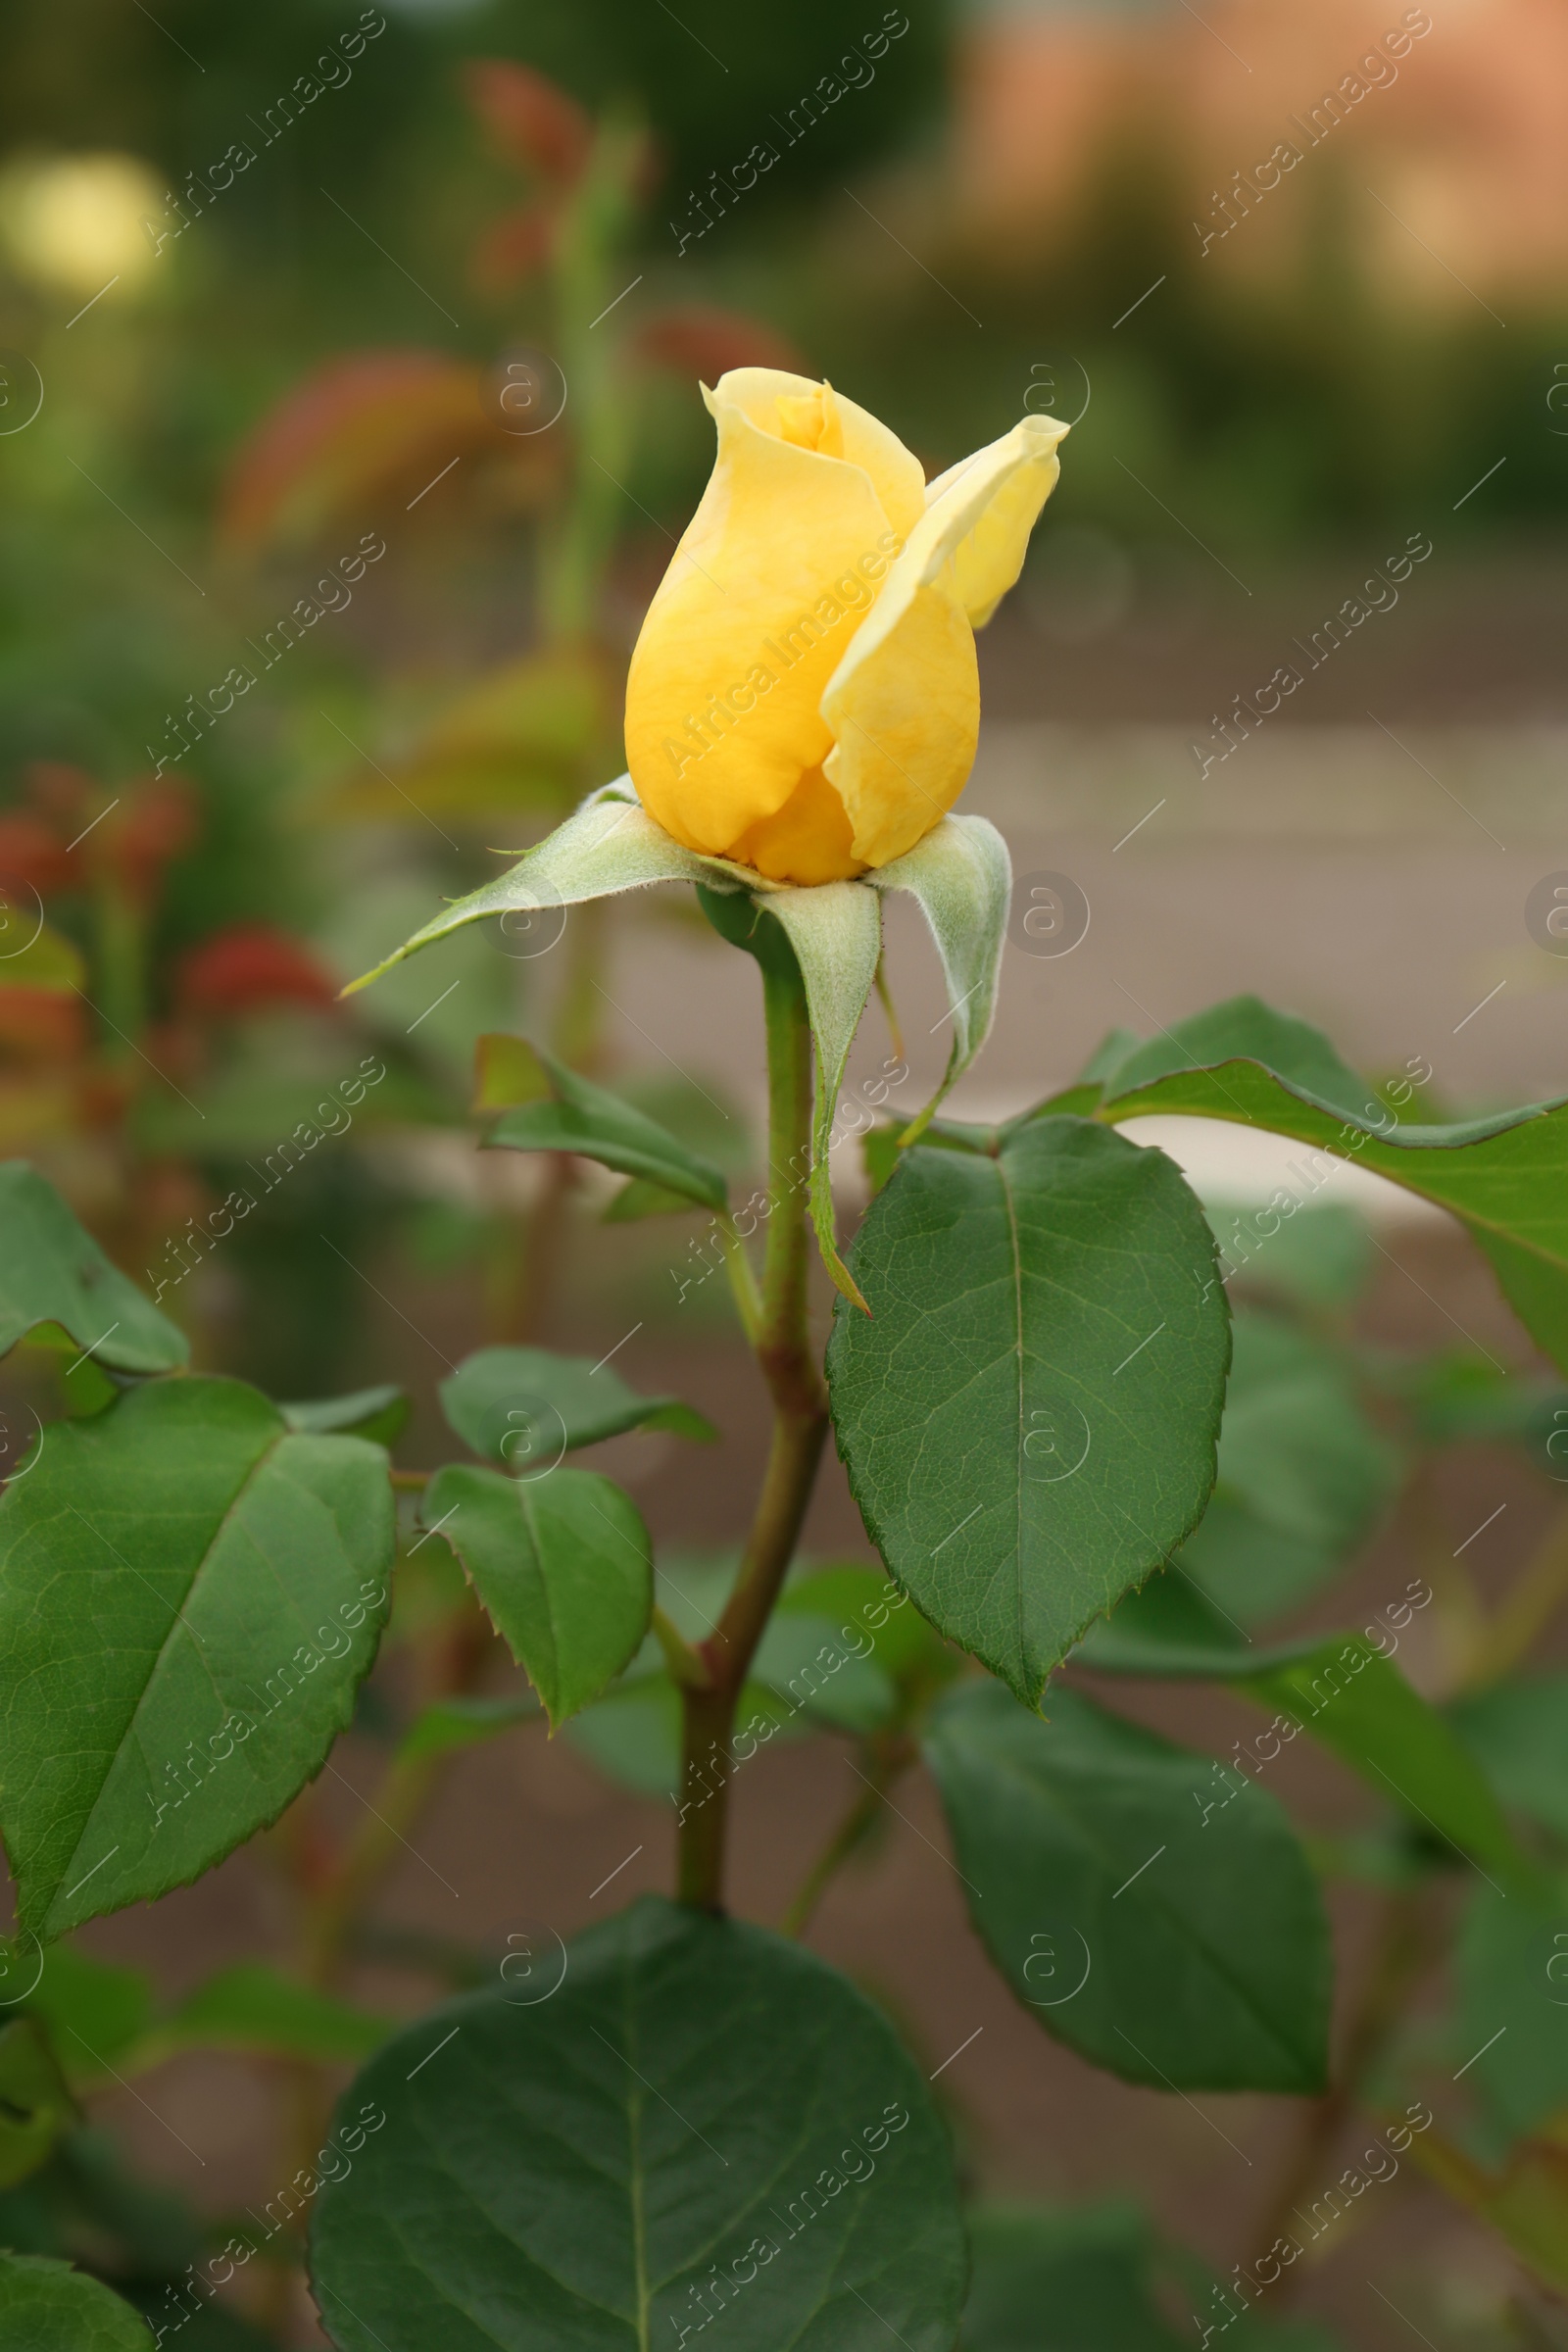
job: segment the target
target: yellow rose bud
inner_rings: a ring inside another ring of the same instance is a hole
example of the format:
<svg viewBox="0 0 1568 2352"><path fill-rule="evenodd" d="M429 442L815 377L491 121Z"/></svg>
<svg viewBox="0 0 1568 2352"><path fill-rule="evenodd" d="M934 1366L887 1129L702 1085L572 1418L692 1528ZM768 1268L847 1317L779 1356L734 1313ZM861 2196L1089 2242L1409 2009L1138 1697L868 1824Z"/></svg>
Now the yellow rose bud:
<svg viewBox="0 0 1568 2352"><path fill-rule="evenodd" d="M648 813L688 849L733 858L777 881L808 885L852 877L908 852L956 802L973 765L980 702L974 637L1020 572L1030 530L1059 472L1055 449L1067 427L1034 416L932 483L892 431L826 384L761 368L729 371L705 398L717 425L717 455L711 479L650 608L630 664L625 724L628 769Z"/></svg>

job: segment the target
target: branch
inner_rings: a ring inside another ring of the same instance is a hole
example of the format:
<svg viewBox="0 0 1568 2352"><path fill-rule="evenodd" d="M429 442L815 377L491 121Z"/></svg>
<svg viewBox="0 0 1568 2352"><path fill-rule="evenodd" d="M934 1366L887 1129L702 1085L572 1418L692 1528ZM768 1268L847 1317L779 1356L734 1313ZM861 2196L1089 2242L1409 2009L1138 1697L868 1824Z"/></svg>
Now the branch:
<svg viewBox="0 0 1568 2352"><path fill-rule="evenodd" d="M804 1933L831 1880L868 1838L879 1822L890 1787L915 1759L914 1746L903 1733L861 1744L866 1783L807 1875L780 1923L780 1933L797 1937Z"/></svg>

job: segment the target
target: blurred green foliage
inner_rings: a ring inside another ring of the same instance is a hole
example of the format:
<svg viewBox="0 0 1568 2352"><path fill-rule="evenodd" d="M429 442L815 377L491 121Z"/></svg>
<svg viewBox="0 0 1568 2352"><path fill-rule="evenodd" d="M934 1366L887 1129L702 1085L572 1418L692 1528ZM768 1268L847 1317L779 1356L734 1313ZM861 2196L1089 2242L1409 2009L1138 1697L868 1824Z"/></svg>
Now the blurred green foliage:
<svg viewBox="0 0 1568 2352"><path fill-rule="evenodd" d="M98 1048L144 1088L118 1186L156 1161L143 1221L111 1237L125 1262L147 1262L197 1206L191 1181L224 1190L292 1124L276 1092L335 1078L368 1039L397 1056L415 1121L462 1123L472 1022L513 1023L539 975L476 942L466 969L383 989L352 1016L293 1007L254 1037L238 1022L180 1035L184 958L232 925L264 924L315 945L333 981L376 956L400 928L391 908L458 893L490 871L484 845L537 830L483 831L414 784L400 758L465 687L540 649L551 502L572 466L609 510L609 583L598 624L609 735L635 617L703 486L711 452L699 349L627 376L625 441L594 445L581 371L561 430L529 443L501 494L475 462L423 504L398 486L352 498L343 536L243 553L218 528L225 479L265 420L346 354L421 353L450 375L431 449L510 350L572 351L547 271L476 272L475 247L541 193L475 122L464 72L477 58L529 64L592 114L647 126L640 200L598 252L607 287L582 306L575 348L612 375L649 323L689 310L739 312L893 424L935 472L1034 408L1079 411L1061 485L1006 628L1070 646L1121 623L1190 629L1227 589L1189 533L1261 585L1313 546L1369 560L1418 524L1469 545L1555 530L1564 508L1563 440L1546 427L1562 306L1510 304L1506 335L1478 308L1400 312L1379 293L1355 228L1349 154L1326 151L1292 193L1311 222L1299 265L1251 285L1198 263L1178 130L1157 120L1114 120L1073 209L1030 245L963 228L949 174L964 20L956 2L858 15L813 0L762 21L719 0L574 0L572 7L404 0L348 59L377 10L292 0L259 13L194 0L142 8L13 0L0 115L0 823L37 806L36 763L71 763L86 796L59 847L167 751L179 712L242 662L363 527L385 534L387 558L209 730L175 771L196 817L134 920L72 879L49 892L49 922L86 955ZM278 1194L224 1256L249 1308L230 1310L223 1358L285 1388L308 1380L314 1358L357 1377L369 1290L327 1251L354 1221L452 1251L473 1273L507 1221L369 1171L358 1149ZM101 296L29 273L6 228L16 180L42 161L102 151L144 170L157 238L186 201L190 225ZM695 196L769 138L780 160L680 252ZM0 1072L7 1151L34 1149L36 1122ZM255 1095L240 1136L211 1091L219 1067ZM830 74L844 92L798 137L790 112ZM336 48L296 119L277 128L277 103ZM256 160L226 187L212 168L237 139ZM44 388L36 419L16 429L30 366ZM583 750L590 781L612 772L610 737ZM1509 461L1455 514L1454 500L1503 453ZM879 25L908 21L870 66ZM580 330L623 284L613 318Z"/></svg>

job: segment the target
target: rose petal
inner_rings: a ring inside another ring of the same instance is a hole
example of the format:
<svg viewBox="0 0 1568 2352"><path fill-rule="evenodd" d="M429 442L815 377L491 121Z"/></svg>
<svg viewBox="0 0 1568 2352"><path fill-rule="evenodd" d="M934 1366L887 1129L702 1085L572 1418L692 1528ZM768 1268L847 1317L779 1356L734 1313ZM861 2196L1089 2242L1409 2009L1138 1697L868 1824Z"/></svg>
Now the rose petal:
<svg viewBox="0 0 1568 2352"><path fill-rule="evenodd" d="M720 379L713 397L739 405L759 429L856 465L868 474L887 516L901 538L906 538L926 511L927 491L920 463L883 422L827 384L763 367L732 369Z"/></svg>
<svg viewBox="0 0 1568 2352"><path fill-rule="evenodd" d="M984 622L1020 571L1030 529L1059 471L1054 450L1065 429L1051 419L1030 417L932 485L927 511L892 568L876 607L851 644L822 695L822 712L835 741L823 766L850 815L855 858L878 867L910 849L956 800L968 777L978 737L979 688L971 621Z"/></svg>
<svg viewBox="0 0 1568 2352"><path fill-rule="evenodd" d="M1070 428L1053 418L1029 416L1006 435L956 466L928 485L926 513L950 512L949 501L961 500L975 519L954 550L957 592L972 626L983 627L1020 574L1033 525L1060 473L1056 446ZM983 503L974 511L977 494Z"/></svg>
<svg viewBox="0 0 1568 2352"><path fill-rule="evenodd" d="M726 396L732 375L709 399L718 428L714 473L645 620L627 678L627 762L645 808L678 841L707 854L727 854L752 827L781 809L808 772L820 767L833 740L819 709L824 689L877 590L860 566L869 559L877 575L898 541L866 471L858 465L797 445L755 423L742 402ZM805 381L762 370L736 371L750 397L758 378L787 386Z"/></svg>

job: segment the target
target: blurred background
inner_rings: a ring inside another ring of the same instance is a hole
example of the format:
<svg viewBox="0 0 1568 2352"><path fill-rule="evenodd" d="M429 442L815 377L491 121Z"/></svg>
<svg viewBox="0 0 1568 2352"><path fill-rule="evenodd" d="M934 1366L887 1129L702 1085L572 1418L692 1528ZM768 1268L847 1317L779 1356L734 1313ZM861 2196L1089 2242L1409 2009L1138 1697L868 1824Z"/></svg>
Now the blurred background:
<svg viewBox="0 0 1568 2352"><path fill-rule="evenodd" d="M1073 424L1023 579L981 643L985 726L968 801L1005 831L1020 877L999 1027L957 1108L1006 1113L1068 1080L1107 1027L1153 1028L1244 988L1318 1022L1370 1072L1427 1065L1447 1110L1561 1092L1568 718L1568 19L1551 0L918 0L751 11L730 0L384 0L231 9L208 0L10 0L0 102L0 1152L32 1156L191 1334L197 1360L295 1397L394 1379L416 1397L405 1459L439 1459L433 1383L467 1347L536 1337L693 1397L734 1442L695 1479L666 1439L619 1442L662 1540L716 1547L735 1536L763 1422L688 1225L601 1226L580 1170L476 1154L469 1103L475 1032L520 1027L632 1093L737 1173L754 1165L760 1100L754 985L677 895L467 931L341 1007L336 989L620 770L619 703L629 647L711 462L700 383L748 363L821 374L892 424L933 475L1032 410ZM845 1884L822 1912L822 1947L889 1987L938 2060L982 2017L988 2037L949 2078L975 2180L999 2193L1133 2190L1223 2266L1240 2250L1253 2180L1185 2109L1094 2077L1014 2012L971 1946L922 1796L877 1879ZM432 1821L483 1941L527 1902L569 1934L597 1878L638 1842L618 1892L664 1882L667 1821L530 1735L497 1783L465 1763ZM1522 1347L1448 1227L1346 1177L1379 1243L1363 1312L1384 1339ZM1404 2186L1377 2219L1426 2341L1490 2347L1509 2293L1506 2258ZM176 1980L282 1936L264 1867L244 1856L199 1887L84 1939ZM260 2096L182 2060L153 2095L238 2197L268 2171ZM792 1772L843 1777L823 1758L759 1767L750 1905L773 1913L806 1862ZM947 1057L937 973L895 908L889 956L915 1105ZM1354 2346L1403 2343L1410 2328L1366 2296L1358 2241L1313 2290ZM1273 1189L1267 1154L1168 1135L1215 1203ZM125 2095L116 2116L152 2164L212 2203L208 2181ZM818 1552L869 1556L835 1466L808 1533ZM1274 2146L1263 2102L1225 2101L1250 2169ZM1524 1488L1482 1579L1519 1557L1541 1512ZM1458 1479L1455 1523L1515 1476L1483 1461ZM207 1220L236 1184L259 1205L218 1248ZM1372 1589L1408 1566L1397 1526L1364 1567ZM851 1080L882 1067L890 1040L871 1019ZM424 1916L414 1865L388 1900ZM1355 1811L1333 1778L1306 1801Z"/></svg>

